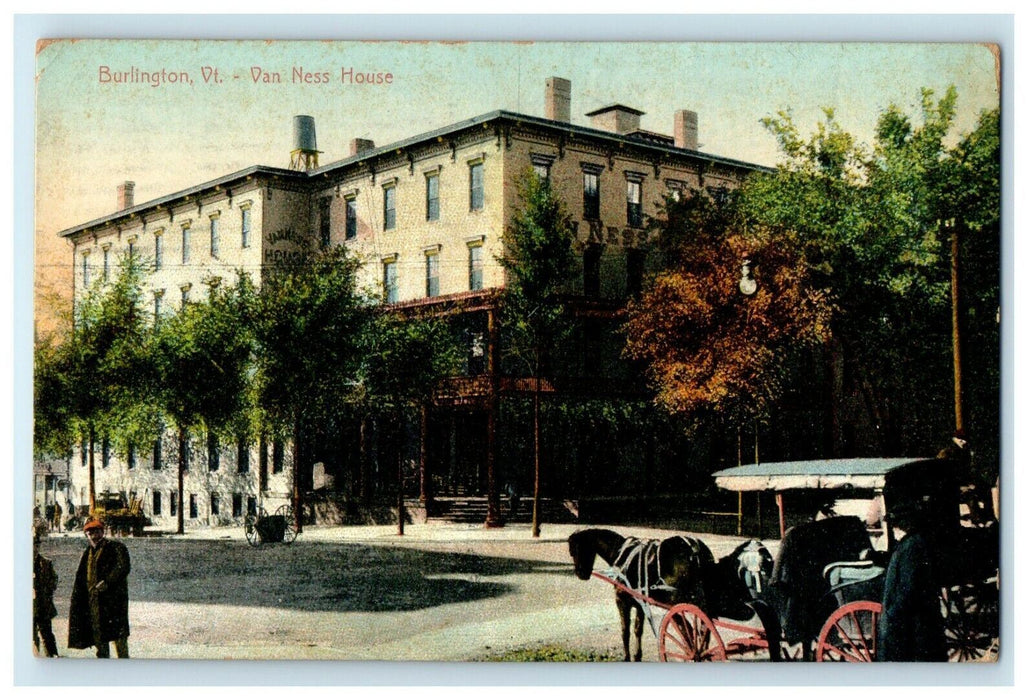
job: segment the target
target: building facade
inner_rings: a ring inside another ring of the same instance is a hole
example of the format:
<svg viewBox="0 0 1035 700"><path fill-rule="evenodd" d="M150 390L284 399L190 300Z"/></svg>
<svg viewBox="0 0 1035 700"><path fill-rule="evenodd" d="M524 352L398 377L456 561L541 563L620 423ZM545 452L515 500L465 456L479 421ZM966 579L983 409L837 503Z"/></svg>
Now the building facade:
<svg viewBox="0 0 1035 700"><path fill-rule="evenodd" d="M590 127L572 124L570 82L559 77L546 81L544 117L496 111L381 147L366 139L352 139L348 157L321 167L316 163L315 134L296 151L312 157L291 159L295 169L256 166L138 205L133 200L133 182L120 186L116 213L60 232L73 246L76 294L113 274L120 255L132 252L149 261L148 290L156 319L204 297L214 286L230 283L242 272L261 284L263 270L310 247L348 246L361 262L361 289L402 310L417 308L460 311L459 329L472 349L468 375L445 382L413 442L436 439L434 481L422 467L419 491L500 488L493 471L500 450L494 428L500 397L528 392L528 381L499 365L493 290L506 285L500 257L504 232L521 205L518 183L529 170L548 181L577 224L577 255L582 265L568 289L584 321L568 388L600 387L607 365L607 326L628 297L637 293L653 264L651 216L667 198L702 188L719 197L760 167L699 151L696 113L684 109L675 113L672 136L640 130L641 111L617 103L588 113ZM217 445L192 445L183 501L187 526L229 523L261 506L269 510L289 498L290 451L279 444ZM160 527L175 522L177 441L170 437L140 455L111 455L99 439L95 458L97 491L122 491L142 499L146 513ZM308 452L318 471L303 469L306 488L320 488L321 474L341 489L356 483L352 456ZM70 465L70 497L77 506L84 504L87 456L78 445ZM458 439L457 430L478 433L477 439Z"/></svg>

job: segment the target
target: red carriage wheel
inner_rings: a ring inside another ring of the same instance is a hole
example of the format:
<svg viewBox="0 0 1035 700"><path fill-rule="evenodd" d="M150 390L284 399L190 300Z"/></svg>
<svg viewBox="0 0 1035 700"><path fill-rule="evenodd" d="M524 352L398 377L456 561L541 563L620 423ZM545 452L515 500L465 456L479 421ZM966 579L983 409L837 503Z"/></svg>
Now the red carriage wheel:
<svg viewBox="0 0 1035 700"><path fill-rule="evenodd" d="M870 662L875 661L878 623L882 608L881 604L870 601L857 601L845 605L834 611L823 626L819 636L816 654L816 661Z"/></svg>
<svg viewBox="0 0 1035 700"><path fill-rule="evenodd" d="M670 609L663 620L659 634L659 655L662 661L723 661L727 659L725 646L712 620L699 607L689 604L679 604Z"/></svg>

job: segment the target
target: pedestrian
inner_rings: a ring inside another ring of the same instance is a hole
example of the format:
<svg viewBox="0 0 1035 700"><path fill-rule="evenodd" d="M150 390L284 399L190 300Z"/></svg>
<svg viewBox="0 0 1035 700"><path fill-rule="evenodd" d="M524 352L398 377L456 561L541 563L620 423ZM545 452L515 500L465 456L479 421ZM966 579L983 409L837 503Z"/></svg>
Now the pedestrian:
<svg viewBox="0 0 1035 700"><path fill-rule="evenodd" d="M83 649L95 646L98 659L110 657L109 642L114 641L119 658L128 658L128 638L130 630L128 619L128 575L130 571L130 558L127 548L122 543L105 538L105 523L91 516L84 525L84 531L88 544L81 558L73 586L69 616L68 648Z"/></svg>
<svg viewBox="0 0 1035 700"><path fill-rule="evenodd" d="M59 532L61 531L62 508L59 503L55 502L54 507L54 515L52 525L52 530Z"/></svg>
<svg viewBox="0 0 1035 700"><path fill-rule="evenodd" d="M52 627L52 620L57 614L53 599L58 580L52 561L40 553L41 542L46 535L46 528L40 523L35 523L33 529L33 553L34 557L33 574L33 641L37 656L40 652L40 644L42 640L44 654L48 657L58 657L55 638Z"/></svg>
<svg viewBox="0 0 1035 700"><path fill-rule="evenodd" d="M941 613L940 590L935 548L936 541L929 510L922 500L917 503L905 503L889 508L887 518L889 525L905 534L892 554L886 570L881 613L878 624L877 645L877 661L948 661L944 621Z"/></svg>

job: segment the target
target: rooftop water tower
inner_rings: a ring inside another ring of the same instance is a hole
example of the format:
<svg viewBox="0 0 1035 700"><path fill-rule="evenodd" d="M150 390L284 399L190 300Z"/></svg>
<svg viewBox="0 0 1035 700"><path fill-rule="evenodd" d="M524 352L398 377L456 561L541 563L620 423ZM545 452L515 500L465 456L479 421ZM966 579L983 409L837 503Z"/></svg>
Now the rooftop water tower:
<svg viewBox="0 0 1035 700"><path fill-rule="evenodd" d="M291 152L291 159L289 167L294 170L305 171L318 167L318 156L320 152L317 148L315 120L312 116L304 115L296 115L293 119L293 148Z"/></svg>

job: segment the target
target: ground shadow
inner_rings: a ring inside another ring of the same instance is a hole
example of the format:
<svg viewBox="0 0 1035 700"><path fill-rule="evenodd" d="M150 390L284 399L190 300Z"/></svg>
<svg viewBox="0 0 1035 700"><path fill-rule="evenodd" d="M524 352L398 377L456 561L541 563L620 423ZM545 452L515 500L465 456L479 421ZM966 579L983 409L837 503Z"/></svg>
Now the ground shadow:
<svg viewBox="0 0 1035 700"><path fill-rule="evenodd" d="M251 547L243 540L126 539L132 561L129 596L132 602L150 602L270 607L323 612L366 612L418 610L436 606L502 596L514 587L480 578L545 571L542 562L454 553L432 552L400 547L298 540L294 544ZM60 579L55 601L59 610L67 610L74 576L85 542L77 539L50 539L43 552L53 559ZM571 569L549 567L549 573L572 576Z"/></svg>

